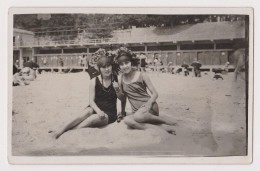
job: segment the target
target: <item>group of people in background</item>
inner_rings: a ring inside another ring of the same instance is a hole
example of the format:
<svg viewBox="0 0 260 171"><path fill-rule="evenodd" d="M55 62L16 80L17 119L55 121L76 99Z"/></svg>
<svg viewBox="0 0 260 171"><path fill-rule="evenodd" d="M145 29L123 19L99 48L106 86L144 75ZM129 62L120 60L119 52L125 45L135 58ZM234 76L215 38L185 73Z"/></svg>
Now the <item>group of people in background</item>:
<svg viewBox="0 0 260 171"><path fill-rule="evenodd" d="M185 77L186 76L190 75L190 72L192 72L194 77L201 77L201 68L202 64L197 60L195 59L191 64L191 65L186 64L184 60L183 64L180 66L173 66L173 64L174 63L170 62L165 67L162 61L158 56L158 54L155 54L152 62L149 62L147 58L144 53L141 53L138 57L140 60L138 68L139 68L139 71L146 71L148 67L149 69L153 71L158 72L174 74L178 74L183 73ZM220 73L227 74L229 71L229 67L230 63L227 61L224 66L224 68L217 68L222 72Z"/></svg>
<svg viewBox="0 0 260 171"><path fill-rule="evenodd" d="M14 63L13 68L13 86L16 86L21 85L21 86L30 84L30 82L35 80L36 79L39 66L39 65L34 62L34 59L31 60L24 63L24 67L21 69L19 69Z"/></svg>
<svg viewBox="0 0 260 171"><path fill-rule="evenodd" d="M189 65L185 64L185 61L181 67L174 67L172 62L169 62L167 66L165 67L162 61L158 56L158 54L155 54L154 57L153 61L149 63L147 58L145 55L145 53L141 53L138 57L140 61L138 66L139 70L145 72L146 70L146 68L150 68L152 71L159 72L169 73L174 74L178 74L182 72L183 72L185 76L188 76L189 74ZM195 60L191 65L195 77L201 77L200 69L201 65L199 61Z"/></svg>
<svg viewBox="0 0 260 171"><path fill-rule="evenodd" d="M164 66L164 65L158 54L154 54L154 58L152 62L149 62L145 54L146 53L141 53L138 57L140 61L138 67L140 72L141 71L145 72L146 70L146 68L150 68L152 71L157 72L161 72L174 74L178 74L182 72L183 72L185 76L188 76L189 74L189 65L185 64L185 61L182 66L178 68L173 66L173 63L171 62L168 63L167 66ZM201 77L200 69L201 65L199 61L195 60L191 65L195 77Z"/></svg>

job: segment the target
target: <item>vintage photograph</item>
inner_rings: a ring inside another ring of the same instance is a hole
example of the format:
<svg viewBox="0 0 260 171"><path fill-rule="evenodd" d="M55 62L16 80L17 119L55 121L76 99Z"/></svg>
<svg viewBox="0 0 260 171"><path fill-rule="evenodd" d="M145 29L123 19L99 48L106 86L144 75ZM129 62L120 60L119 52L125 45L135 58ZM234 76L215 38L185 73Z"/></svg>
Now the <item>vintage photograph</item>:
<svg viewBox="0 0 260 171"><path fill-rule="evenodd" d="M250 48L252 17L247 13L215 13L190 13L185 14L167 13L134 13L134 8L130 13L106 12L77 12L74 8L74 12L67 11L63 13L58 13L54 11L34 13L14 12L11 16L12 20L9 37L12 44L9 62L9 68L13 69L9 77L11 102L10 107L10 155L20 157L87 156L128 156L147 157L151 156L186 157L219 157L248 156L251 139L248 136L251 131L250 127L252 115L249 99L253 95L249 90L252 79L250 70L253 58Z"/></svg>

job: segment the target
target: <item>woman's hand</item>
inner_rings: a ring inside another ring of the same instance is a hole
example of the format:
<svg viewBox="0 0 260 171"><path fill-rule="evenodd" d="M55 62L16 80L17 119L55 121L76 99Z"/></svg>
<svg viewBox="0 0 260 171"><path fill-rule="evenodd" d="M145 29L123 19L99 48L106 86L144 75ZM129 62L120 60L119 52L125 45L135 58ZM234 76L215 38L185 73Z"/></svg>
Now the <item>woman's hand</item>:
<svg viewBox="0 0 260 171"><path fill-rule="evenodd" d="M113 82L113 86L116 92L119 92L120 91L119 86L120 85L116 82Z"/></svg>
<svg viewBox="0 0 260 171"><path fill-rule="evenodd" d="M117 120L118 124L121 120L124 120L122 119L126 116L126 112L118 112L117 116Z"/></svg>
<svg viewBox="0 0 260 171"><path fill-rule="evenodd" d="M148 101L148 102L142 105L141 107L144 107L146 110L146 112L150 112L149 111L152 107L152 103Z"/></svg>
<svg viewBox="0 0 260 171"><path fill-rule="evenodd" d="M122 117L126 116L126 112L124 111L120 111L116 114L119 116L124 116Z"/></svg>
<svg viewBox="0 0 260 171"><path fill-rule="evenodd" d="M105 119L105 113L102 111L101 111L97 113L99 116L101 120Z"/></svg>

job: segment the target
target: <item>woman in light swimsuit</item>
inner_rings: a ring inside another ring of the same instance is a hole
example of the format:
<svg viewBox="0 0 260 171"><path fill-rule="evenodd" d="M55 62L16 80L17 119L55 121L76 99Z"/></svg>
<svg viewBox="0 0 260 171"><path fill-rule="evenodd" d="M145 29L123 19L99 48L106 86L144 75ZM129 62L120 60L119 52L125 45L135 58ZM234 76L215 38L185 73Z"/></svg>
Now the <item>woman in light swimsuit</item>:
<svg viewBox="0 0 260 171"><path fill-rule="evenodd" d="M132 111L132 115L127 115L129 116L124 117L124 122L130 127L137 129L145 129L153 127L154 129L154 126L150 124L162 124L159 126L171 134L175 132L172 126L168 126L177 124L167 119L163 118L159 116L159 108L156 102L157 97L158 99L158 94L151 81L147 74L142 72L139 72L132 68L132 66L134 63L131 53L125 52L120 52L117 58L117 61L120 67L122 73L123 73L119 82L119 90L121 94L120 99L122 102L122 113L125 113L126 96L131 104ZM149 91L153 94L150 96L147 91L147 87ZM151 123L149 124L144 124L146 123Z"/></svg>

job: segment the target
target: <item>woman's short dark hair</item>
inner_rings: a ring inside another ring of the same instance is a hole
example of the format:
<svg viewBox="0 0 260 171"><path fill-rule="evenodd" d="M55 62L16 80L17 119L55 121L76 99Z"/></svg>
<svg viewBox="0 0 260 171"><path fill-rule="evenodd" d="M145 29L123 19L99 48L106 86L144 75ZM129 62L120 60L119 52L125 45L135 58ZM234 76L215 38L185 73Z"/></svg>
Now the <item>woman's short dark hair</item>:
<svg viewBox="0 0 260 171"><path fill-rule="evenodd" d="M113 64L112 63L111 59L106 56L101 56L97 61L97 67L100 69L102 67L108 66Z"/></svg>
<svg viewBox="0 0 260 171"><path fill-rule="evenodd" d="M132 51L128 50L127 49L127 48L122 49L120 48L118 52L118 54L116 58L117 61L120 57L125 56L129 58L129 60L133 66L137 66L139 64L139 60L140 59L136 58L136 53L135 55Z"/></svg>

